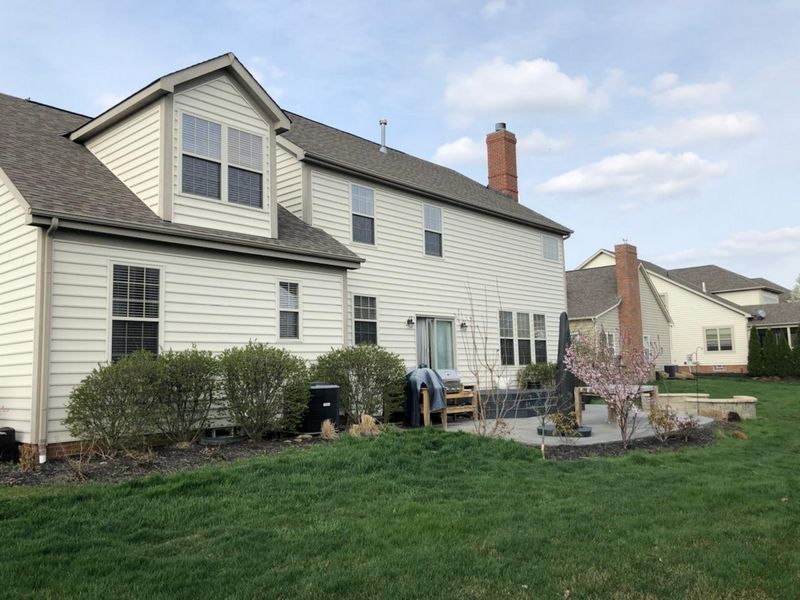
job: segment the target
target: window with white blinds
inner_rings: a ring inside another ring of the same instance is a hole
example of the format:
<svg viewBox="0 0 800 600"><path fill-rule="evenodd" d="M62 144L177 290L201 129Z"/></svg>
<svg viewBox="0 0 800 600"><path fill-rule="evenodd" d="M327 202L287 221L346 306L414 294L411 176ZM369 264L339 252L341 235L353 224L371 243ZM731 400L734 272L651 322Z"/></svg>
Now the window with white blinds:
<svg viewBox="0 0 800 600"><path fill-rule="evenodd" d="M375 244L374 204L374 193L372 189L354 184L351 187L352 234L353 241L368 244Z"/></svg>
<svg viewBox="0 0 800 600"><path fill-rule="evenodd" d="M425 253L430 256L436 256L440 257L443 255L442 228L442 209L431 205L424 205L424 233Z"/></svg>
<svg viewBox="0 0 800 600"><path fill-rule="evenodd" d="M263 136L254 134L188 114L182 114L182 192L226 201L235 204L258 208L263 208L263 169L264 159ZM226 130L226 145L223 153L223 126ZM227 174L227 186L222 175Z"/></svg>
<svg viewBox="0 0 800 600"><path fill-rule="evenodd" d="M157 354L159 343L160 293L160 270L156 268L115 264L113 268L112 296L111 359L116 360L126 355L143 350Z"/></svg>
<svg viewBox="0 0 800 600"><path fill-rule="evenodd" d="M279 287L279 337L283 339L299 339L299 284L292 282L280 282Z"/></svg>

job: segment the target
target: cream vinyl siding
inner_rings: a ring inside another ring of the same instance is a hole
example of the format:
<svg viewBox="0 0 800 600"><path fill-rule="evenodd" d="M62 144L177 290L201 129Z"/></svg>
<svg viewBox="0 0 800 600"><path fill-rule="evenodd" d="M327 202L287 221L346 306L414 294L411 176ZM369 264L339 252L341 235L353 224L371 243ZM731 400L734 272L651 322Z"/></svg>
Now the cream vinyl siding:
<svg viewBox="0 0 800 600"><path fill-rule="evenodd" d="M667 364L673 364L670 339L670 323L659 306L655 295L640 270L639 275L640 297L643 335L650 337L651 343L658 342L661 348L661 353L656 360L656 366L660 368Z"/></svg>
<svg viewBox="0 0 800 600"><path fill-rule="evenodd" d="M724 292L714 294L741 306L761 304L777 304L779 300L778 296L764 290L745 290L747 291Z"/></svg>
<svg viewBox="0 0 800 600"><path fill-rule="evenodd" d="M274 136L271 132L272 126L251 104L237 85L224 75L175 93L173 105L173 171L174 175L173 222L262 236L270 237L270 208L271 156L274 145ZM208 198L182 193L182 116L184 112L222 125L221 199ZM264 192L262 209L233 204L227 201L227 126L261 136L263 141L262 187Z"/></svg>
<svg viewBox="0 0 800 600"><path fill-rule="evenodd" d="M87 148L155 213L159 214L161 116L162 103L157 101L148 107L112 127L86 143Z"/></svg>
<svg viewBox="0 0 800 600"><path fill-rule="evenodd" d="M0 426L14 427L18 441L31 442L32 377L34 331L34 309L36 282L36 252L38 229L25 224L25 211L7 187L0 181L0 285Z"/></svg>
<svg viewBox="0 0 800 600"><path fill-rule="evenodd" d="M311 194L314 225L323 229L367 260L361 268L348 274L350 304L347 308L348 340L353 341L352 295L376 296L378 309L378 334L381 345L400 355L408 367L417 365L416 328L406 325L407 319L422 316L454 319L454 350L457 368L465 380L471 379L466 349L476 324L486 330L491 351L499 352L499 310L544 314L546 318L548 360L556 360L559 316L566 308L565 280L563 262L542 259L542 231L450 205L399 192L311 167ZM374 192L375 245L352 243L350 190L353 183L371 188ZM426 256L424 249L423 204L441 207L444 257ZM476 322L472 322L468 285L473 295ZM505 377L513 383L516 370L516 366L506 369ZM563 244L559 238L559 256L563 257ZM469 325L465 333L460 326L462 321Z"/></svg>
<svg viewBox="0 0 800 600"><path fill-rule="evenodd" d="M279 145L276 146L277 171L276 175L277 183L277 201L299 218L303 219L303 201L302 168L300 161Z"/></svg>
<svg viewBox="0 0 800 600"><path fill-rule="evenodd" d="M595 321L595 327L597 332L614 333L617 339L619 339L619 318L618 307L615 307L599 317Z"/></svg>
<svg viewBox="0 0 800 600"><path fill-rule="evenodd" d="M671 363L679 365L686 364L687 356L699 349L699 360L701 365L746 365L748 348L747 329L747 319L744 315L697 294L687 290L649 271L652 280L659 293L667 294L670 314L674 323L671 332ZM733 351L715 352L706 352L705 347L704 329L717 327L732 327Z"/></svg>
<svg viewBox="0 0 800 600"><path fill-rule="evenodd" d="M586 269L602 267L615 265L615 257L607 254L603 252L599 254L581 268Z"/></svg>
<svg viewBox="0 0 800 600"><path fill-rule="evenodd" d="M64 407L70 392L97 364L106 362L110 356L109 324L111 271L112 264L129 264L160 268L162 281L161 294L160 346L164 349L186 349L194 342L201 349L219 352L230 346L243 345L252 339L284 347L308 360L343 343L342 307L343 281L341 270L314 266L295 266L291 263L133 242L111 241L85 236L61 234L54 244L53 291L48 431L50 443L70 440L63 426ZM277 328L278 281L297 281L300 286L300 341L279 340Z"/></svg>

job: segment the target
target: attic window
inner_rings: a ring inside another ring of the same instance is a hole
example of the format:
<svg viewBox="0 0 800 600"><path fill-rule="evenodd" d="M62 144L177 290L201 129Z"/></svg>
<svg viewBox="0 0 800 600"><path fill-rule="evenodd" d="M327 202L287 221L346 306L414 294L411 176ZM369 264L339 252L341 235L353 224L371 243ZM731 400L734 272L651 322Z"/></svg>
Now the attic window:
<svg viewBox="0 0 800 600"><path fill-rule="evenodd" d="M554 236L546 234L542 236L543 240L543 258L547 260L558 261L560 257L558 239Z"/></svg>
<svg viewBox="0 0 800 600"><path fill-rule="evenodd" d="M228 128L228 202L259 208L262 207L263 190L262 183L263 157L263 144L262 137L232 128Z"/></svg>
<svg viewBox="0 0 800 600"><path fill-rule="evenodd" d="M440 257L443 255L442 232L442 208L425 204L424 207L424 223L425 251L426 255Z"/></svg>
<svg viewBox="0 0 800 600"><path fill-rule="evenodd" d="M221 125L204 119L184 114L182 121L182 149L183 153L182 170L182 188L183 192L216 199L221 199Z"/></svg>
<svg viewBox="0 0 800 600"><path fill-rule="evenodd" d="M352 238L354 242L375 245L374 199L374 193L372 189L358 185L353 184L351 188L352 232Z"/></svg>

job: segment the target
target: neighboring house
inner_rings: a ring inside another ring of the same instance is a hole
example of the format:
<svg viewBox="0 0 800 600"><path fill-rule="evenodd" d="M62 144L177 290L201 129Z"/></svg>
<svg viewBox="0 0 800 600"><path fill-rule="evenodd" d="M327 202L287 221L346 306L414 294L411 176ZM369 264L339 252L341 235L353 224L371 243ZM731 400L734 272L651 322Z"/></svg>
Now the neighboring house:
<svg viewBox="0 0 800 600"><path fill-rule="evenodd" d="M796 348L800 342L798 335L798 327L800 323L800 302L782 302L778 304L766 304L746 306L742 307L751 314L750 327L757 329L762 345L769 331L777 337L784 337L788 340L790 348Z"/></svg>
<svg viewBox="0 0 800 600"><path fill-rule="evenodd" d="M702 372L727 372L746 373L748 345L748 320L750 313L730 300L703 290L702 286L681 277L673 270L667 270L647 261L640 261L673 321L671 329L669 363L677 365L683 370L696 370ZM597 252L578 267L577 271L607 267L616 264L617 258L614 252L604 249Z"/></svg>
<svg viewBox="0 0 800 600"><path fill-rule="evenodd" d="M670 326L673 322L651 278L637 256L636 248L628 244L615 246L617 261L611 265L566 272L568 312L572 332L604 336L608 345L620 352L620 333L634 342L636 347L648 351L659 347L660 352L656 359L656 366L660 368L672 362Z"/></svg>
<svg viewBox="0 0 800 600"><path fill-rule="evenodd" d="M159 78L94 119L0 94L0 407L0 421L15 428L20 441L44 448L71 441L62 421L69 392L96 366L136 350L200 348L215 351L256 340L282 346L310 361L330 348L373 341L399 354L410 368L419 363L458 369L468 381L474 364L468 349L473 330L486 336L488 352L513 369L530 361L555 361L559 314L567 308L562 243L571 231L517 202L515 136L501 127L487 137L490 188L447 169L282 110L231 53Z"/></svg>
<svg viewBox="0 0 800 600"><path fill-rule="evenodd" d="M714 265L705 265L703 266L673 269L669 271L670 275L687 281L709 293L734 303L740 306L763 304L778 304L781 300L781 295L789 290L762 278L750 278Z"/></svg>

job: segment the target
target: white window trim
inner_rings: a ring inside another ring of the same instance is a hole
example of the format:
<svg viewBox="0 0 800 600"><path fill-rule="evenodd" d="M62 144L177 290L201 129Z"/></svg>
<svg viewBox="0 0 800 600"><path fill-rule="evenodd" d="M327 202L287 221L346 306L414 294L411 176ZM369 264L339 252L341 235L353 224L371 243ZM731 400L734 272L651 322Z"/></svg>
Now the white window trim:
<svg viewBox="0 0 800 600"><path fill-rule="evenodd" d="M563 254L560 242L558 237L554 235L542 233L542 258L550 262L560 262ZM556 246L556 257L552 258L547 256L545 250L545 240L551 239L555 242Z"/></svg>
<svg viewBox="0 0 800 600"><path fill-rule="evenodd" d="M415 322L414 329L416 333L416 323L419 318L432 319L435 321L447 321L451 322L451 338L453 358L453 364L457 371L459 362L457 338L456 330L464 319L460 319L458 315L444 316L445 315L427 314L423 313L414 315ZM415 340L415 347L416 345L416 338Z"/></svg>
<svg viewBox="0 0 800 600"><path fill-rule="evenodd" d="M350 235L349 234L350 241L363 247L378 247L377 214L377 193L374 187L350 180L348 183L348 190L349 212L348 224ZM355 240L353 234L353 215L357 215L373 219L373 242L372 244ZM371 190L373 199L373 214L371 215L353 210L353 185Z"/></svg>
<svg viewBox="0 0 800 600"><path fill-rule="evenodd" d="M113 289L114 277L113 268L115 264L132 267L159 269L159 312L158 325L159 353L164 349L164 321L165 299L165 277L166 269L165 265L157 263L144 263L113 258L107 260L107 308L106 331L106 362L110 363L112 359L112 332L114 320L131 320L152 322L156 319L129 317L116 319L113 315Z"/></svg>
<svg viewBox="0 0 800 600"><path fill-rule="evenodd" d="M518 311L514 313L515 342L516 362L517 366L525 366L528 364L535 364L535 345L533 319L532 316L534 314L526 311ZM521 355L519 351L519 342L528 340L529 344L530 363L526 363L524 364L520 362ZM521 337L519 327L519 315L526 314L528 317L528 337Z"/></svg>
<svg viewBox="0 0 800 600"><path fill-rule="evenodd" d="M268 171L269 152L267 147L268 137L263 133L240 127L231 126L219 121L216 117L208 116L201 113L180 109L178 113L177 123L178 163L175 167L177 172L177 194L184 197L208 202L229 207L262 213L268 212L268 196L267 191L269 186L265 176ZM183 114L220 125L221 129L220 151L222 156L219 161L184 150L183 145ZM184 154L199 159L220 164L220 198L199 195L183 191L182 167ZM232 164L228 160L228 128L231 128L260 137L262 141L262 167L260 171ZM260 174L262 178L262 207L254 207L228 201L228 166Z"/></svg>
<svg viewBox="0 0 800 600"><path fill-rule="evenodd" d="M512 367L519 366L518 358L517 335L516 311L505 308L498 308L497 316L498 320L498 334L500 357L500 363L501 367ZM513 359L512 363L504 364L502 360L502 340L512 340ZM512 325L511 332L511 336L504 336L502 331L500 313L510 313Z"/></svg>
<svg viewBox="0 0 800 600"><path fill-rule="evenodd" d="M372 295L369 293L355 293L351 293L350 302L351 309L350 312L350 321L352 325L352 339L353 345L356 345L355 334L355 321L375 322L376 326L376 344L380 346L381 335L380 331L381 329L378 324L379 322L379 307L380 303L377 295ZM369 319L355 319L355 296L375 298L375 315L376 317L374 321Z"/></svg>
<svg viewBox="0 0 800 600"><path fill-rule="evenodd" d="M303 342L303 286L301 282L296 280L278 278L275 284L276 297L275 302L277 311L275 325L276 329L275 338L277 345L286 344L297 344ZM297 312L298 316L298 337L294 338L285 338L280 336L280 313L284 311L287 312ZM297 284L298 294L298 309L282 309L280 303L280 283L292 283Z"/></svg>
<svg viewBox="0 0 800 600"><path fill-rule="evenodd" d="M720 354L732 354L736 352L736 347L734 329L734 325L719 325L721 326L704 327L702 331L702 347L705 352L716 356ZM731 350L708 350L706 332L710 330L717 330L717 339L718 345L721 345L719 341L719 329L730 329L731 335Z"/></svg>
<svg viewBox="0 0 800 600"><path fill-rule="evenodd" d="M445 211L442 207L429 203L422 203L422 228L423 232L422 241L422 253L425 258L443 260L445 257L444 230L444 215ZM442 254L439 256L435 255L431 255L426 252L425 235L424 234L429 231L433 233L438 233L441 237ZM426 227L425 218L425 209L427 206L440 210L441 231L437 231Z"/></svg>
<svg viewBox="0 0 800 600"><path fill-rule="evenodd" d="M547 329L548 323L547 314L544 312L532 312L530 317L532 349L532 359L533 363L537 363L536 346L535 341L545 341L547 350L544 363L548 363L549 353L550 349ZM544 337L536 337L535 316L542 316L544 323Z"/></svg>

